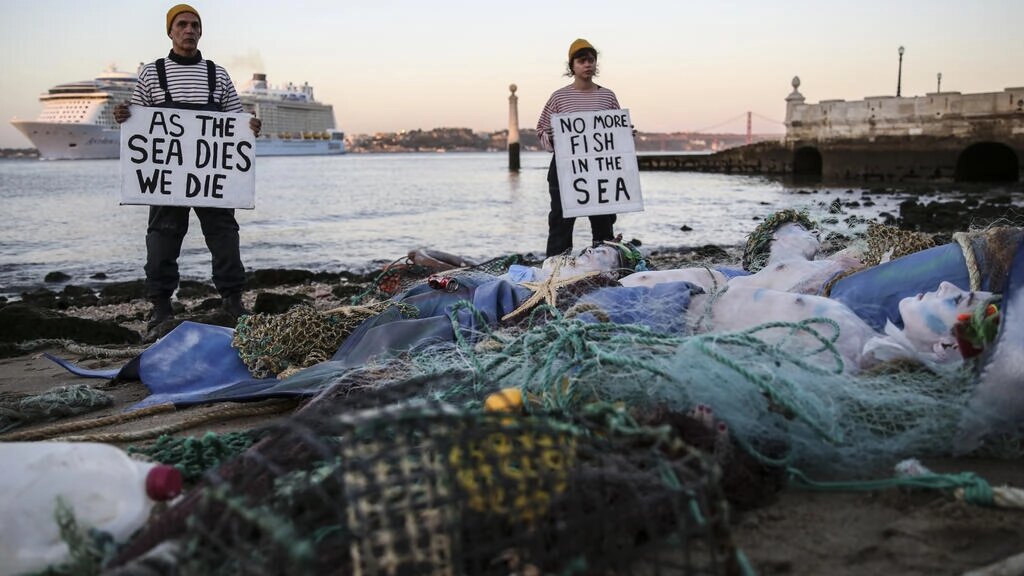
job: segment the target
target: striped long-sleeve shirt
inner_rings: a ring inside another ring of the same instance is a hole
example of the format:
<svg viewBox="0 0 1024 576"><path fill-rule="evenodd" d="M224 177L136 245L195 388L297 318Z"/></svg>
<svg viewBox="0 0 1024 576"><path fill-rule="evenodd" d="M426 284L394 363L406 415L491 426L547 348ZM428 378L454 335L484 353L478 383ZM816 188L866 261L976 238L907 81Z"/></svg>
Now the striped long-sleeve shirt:
<svg viewBox="0 0 1024 576"><path fill-rule="evenodd" d="M209 91L206 60L200 59L197 64L182 65L169 58L165 58L164 63L171 100L178 103L203 104L208 103ZM131 99L131 104L146 106L158 106L168 98L160 87L155 61L145 65L141 71ZM230 77L224 68L217 64L215 76L216 80L214 94L214 101L220 104L222 112L244 112L241 102Z"/></svg>
<svg viewBox="0 0 1024 576"><path fill-rule="evenodd" d="M600 86L594 91L582 91L575 89L571 84L555 91L551 96L542 111L537 126L536 131L542 145L548 152L553 152L551 117L554 114L609 110L615 110L621 108L613 91Z"/></svg>

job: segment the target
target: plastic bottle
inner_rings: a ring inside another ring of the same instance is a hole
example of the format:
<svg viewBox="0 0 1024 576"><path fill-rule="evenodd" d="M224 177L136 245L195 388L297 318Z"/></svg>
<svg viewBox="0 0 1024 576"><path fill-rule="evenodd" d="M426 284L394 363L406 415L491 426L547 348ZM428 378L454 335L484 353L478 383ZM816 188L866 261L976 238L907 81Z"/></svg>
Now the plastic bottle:
<svg viewBox="0 0 1024 576"><path fill-rule="evenodd" d="M172 498L181 493L182 477L177 469L166 465L136 461L118 448L107 444L51 442L0 443L0 576L5 576L37 571L66 560L69 554L68 548L61 538L56 520L57 500L59 496L72 510L80 528L94 528L107 532L120 544L145 523L155 502Z"/></svg>

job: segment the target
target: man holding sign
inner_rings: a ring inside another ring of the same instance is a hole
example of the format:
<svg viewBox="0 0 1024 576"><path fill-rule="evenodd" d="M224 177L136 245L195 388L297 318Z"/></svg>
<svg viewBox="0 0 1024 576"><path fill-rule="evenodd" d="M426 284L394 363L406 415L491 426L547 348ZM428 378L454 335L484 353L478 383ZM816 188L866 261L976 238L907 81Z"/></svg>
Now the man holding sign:
<svg viewBox="0 0 1024 576"><path fill-rule="evenodd" d="M171 7L166 16L166 31L173 44L169 55L144 66L132 96L131 105L171 109L216 112L244 112L233 83L224 68L204 59L198 48L203 26L198 11L186 3ZM177 260L188 224L190 206L177 205L151 205L147 231L146 292L153 306L147 328L151 330L172 317L171 298L179 283ZM244 284L244 268L240 258L238 226L233 209L207 206L194 206L208 247L211 253L213 281L222 298L222 309L236 319L244 312L241 295ZM154 145L148 147L136 139L133 151L137 151L136 160L150 159L159 163L172 164L175 159L180 166L183 153L170 145L166 150ZM207 148L205 164L219 160L225 169L251 169L252 151L233 154ZM131 115L128 105L122 103L114 109L114 119L123 124ZM225 125L211 117L209 125L204 119L202 129L225 131ZM171 119L159 115L169 136L179 129ZM262 121L253 117L248 122L253 135L258 135ZM204 195L218 194L217 185L205 182ZM155 173L151 191L157 187ZM198 191L200 186L198 181L191 185Z"/></svg>
<svg viewBox="0 0 1024 576"><path fill-rule="evenodd" d="M593 245L614 239L613 227L617 212L642 210L638 176L629 176L630 168L636 175L636 162L628 111L621 110L615 94L610 90L595 83L593 78L598 74L597 51L585 39L577 39L570 45L567 75L573 77L572 84L556 90L543 108L536 130L545 149L554 153L548 174L549 191L551 204L548 220L549 226L546 253L549 257L571 250L575 216L588 216L591 224Z"/></svg>

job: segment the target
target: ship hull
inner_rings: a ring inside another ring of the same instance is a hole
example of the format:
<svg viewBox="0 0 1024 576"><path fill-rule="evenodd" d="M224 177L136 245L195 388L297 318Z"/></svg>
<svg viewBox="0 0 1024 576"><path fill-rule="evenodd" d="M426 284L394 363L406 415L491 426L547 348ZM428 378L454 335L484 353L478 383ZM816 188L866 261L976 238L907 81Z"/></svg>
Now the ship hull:
<svg viewBox="0 0 1024 576"><path fill-rule="evenodd" d="M120 135L119 130L112 130L96 124L81 124L26 121L13 121L12 124L31 141L38 151L40 159L51 160L98 159L115 158L119 157Z"/></svg>
<svg viewBox="0 0 1024 576"><path fill-rule="evenodd" d="M118 158L120 149L120 132L92 124L73 124L27 121L12 121L13 125L32 142L38 151L40 159L49 160L108 159ZM256 156L285 156L330 155L345 154L344 140L317 140L275 139L256 139Z"/></svg>

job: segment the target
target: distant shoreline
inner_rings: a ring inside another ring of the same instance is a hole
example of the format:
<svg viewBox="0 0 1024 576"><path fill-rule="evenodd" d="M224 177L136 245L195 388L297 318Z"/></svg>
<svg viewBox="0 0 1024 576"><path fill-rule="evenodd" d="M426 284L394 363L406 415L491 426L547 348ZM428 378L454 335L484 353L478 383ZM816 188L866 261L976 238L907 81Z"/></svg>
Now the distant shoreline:
<svg viewBox="0 0 1024 576"><path fill-rule="evenodd" d="M412 130L393 133L357 134L346 137L346 151L353 154L368 153L410 153L483 152L503 153L507 151L507 130L492 132L474 132L467 128L437 128L429 130ZM639 132L636 138L636 149L639 154L695 154L708 153L741 146L747 143L745 134L702 134L681 132L673 133L655 133ZM0 148L0 159L37 159L40 155L34 147L22 148ZM520 141L522 152L543 152L533 129L520 129ZM782 134L752 134L752 140L756 142L782 138Z"/></svg>
<svg viewBox="0 0 1024 576"><path fill-rule="evenodd" d="M38 150L34 148L0 148L0 159L38 159L39 155Z"/></svg>

